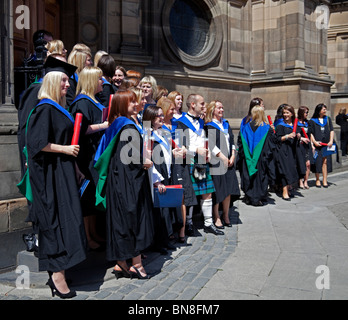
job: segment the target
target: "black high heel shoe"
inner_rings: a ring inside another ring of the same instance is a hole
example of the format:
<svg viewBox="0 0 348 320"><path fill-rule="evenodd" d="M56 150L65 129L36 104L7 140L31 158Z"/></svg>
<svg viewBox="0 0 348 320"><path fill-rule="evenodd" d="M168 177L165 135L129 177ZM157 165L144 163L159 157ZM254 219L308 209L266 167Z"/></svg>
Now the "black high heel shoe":
<svg viewBox="0 0 348 320"><path fill-rule="evenodd" d="M224 227L225 226L229 228L232 228L232 223L226 223L224 219L222 217L221 221Z"/></svg>
<svg viewBox="0 0 348 320"><path fill-rule="evenodd" d="M131 269L129 270L131 279L136 278L141 280L145 280L150 279L150 276L148 275L144 276L143 277L140 273L138 269L133 266L131 267L137 272L133 272Z"/></svg>
<svg viewBox="0 0 348 320"><path fill-rule="evenodd" d="M123 268L123 267L118 264L115 265L118 266L121 270L121 271L113 269L112 274L114 274L117 280L121 278L131 278L131 277L130 273Z"/></svg>
<svg viewBox="0 0 348 320"><path fill-rule="evenodd" d="M65 294L59 292L55 285L51 276L50 274L50 277L47 283L45 284L48 285L50 287L52 295L53 298L55 295L62 299L70 299L76 296L76 291L70 291L69 293Z"/></svg>

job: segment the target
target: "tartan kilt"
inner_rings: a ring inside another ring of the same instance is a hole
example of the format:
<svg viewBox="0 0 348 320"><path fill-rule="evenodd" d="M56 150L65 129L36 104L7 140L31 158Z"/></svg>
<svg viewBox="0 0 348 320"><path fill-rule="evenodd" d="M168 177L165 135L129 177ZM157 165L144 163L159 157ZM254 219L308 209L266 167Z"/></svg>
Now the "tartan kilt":
<svg viewBox="0 0 348 320"><path fill-rule="evenodd" d="M194 177L193 172L194 168L194 164L190 164L190 175L192 183L193 188L196 195L197 196L211 193L215 193L215 189L212 177L211 177L209 164L207 164L206 178L202 180L199 180Z"/></svg>

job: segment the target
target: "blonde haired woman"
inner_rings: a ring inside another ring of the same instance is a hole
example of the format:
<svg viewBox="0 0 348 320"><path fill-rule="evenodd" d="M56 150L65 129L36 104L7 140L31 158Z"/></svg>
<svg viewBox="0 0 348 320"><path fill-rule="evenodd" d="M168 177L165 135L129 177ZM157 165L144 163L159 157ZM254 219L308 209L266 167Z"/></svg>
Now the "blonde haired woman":
<svg viewBox="0 0 348 320"><path fill-rule="evenodd" d="M66 55L67 51L65 48L64 43L60 40L53 40L46 44L47 53L47 57L51 55L58 55L63 57L66 58Z"/></svg>
<svg viewBox="0 0 348 320"><path fill-rule="evenodd" d="M76 145L71 145L74 128L74 118L64 109L65 103L65 96L69 87L69 78L74 72L76 68L57 59L60 68L65 72L54 71L47 73L44 79L38 96L41 102L33 109L28 121L27 132L28 165L30 176L30 181L33 197L30 221L37 227L39 236L39 271L48 271L49 277L47 284L51 288L52 294L64 299L75 297L77 292L69 290L65 278L65 270L70 268L82 262L86 258L85 247L85 235L75 170L75 159L79 153L80 147Z"/></svg>
<svg viewBox="0 0 348 320"><path fill-rule="evenodd" d="M85 226L86 233L89 249L96 252L104 247L99 244L103 242L103 238L97 234L96 227L98 212L95 208L95 184L98 178L97 174L93 167L94 163L93 159L104 131L108 126L108 121L102 123L102 119L104 106L96 100L95 95L102 90L102 71L96 67L86 67L80 72L77 90L77 96L70 108L71 113L75 118L77 113L83 113L83 119L81 127L80 142L80 152L77 158L77 165L85 177L86 181L89 182L81 198L81 203Z"/></svg>
<svg viewBox="0 0 348 320"><path fill-rule="evenodd" d="M108 55L108 53L104 51L100 50L95 54L94 59L94 66L98 66L99 61L102 56L104 55Z"/></svg>
<svg viewBox="0 0 348 320"><path fill-rule="evenodd" d="M242 120L238 142L239 158L237 166L241 177L241 188L245 194L245 199L246 204L256 206L263 206L267 201L269 177L275 180L275 166L273 156L276 146L276 140L273 129L266 123L264 108L260 105L256 105L251 110L251 121L246 122Z"/></svg>
<svg viewBox="0 0 348 320"><path fill-rule="evenodd" d="M77 44L74 48L70 54L68 58L68 63L69 63L77 67L77 69L75 73L71 78L69 81L70 85L67 96L67 105L70 106L75 99L76 95L76 89L79 78L79 75L82 70L86 67L88 67L92 66L93 62L92 61L92 57L90 49L86 46L85 45Z"/></svg>
<svg viewBox="0 0 348 320"><path fill-rule="evenodd" d="M232 202L240 198L239 184L237 179L235 166L236 154L236 149L234 143L234 136L231 128L229 124L224 118L224 105L219 101L211 101L207 108L205 120L206 121L205 128L208 137L212 155L211 166L212 173L216 170L212 177L216 191L213 195L213 215L215 226L222 230L225 226L232 227L229 216L229 210ZM223 214L222 218L220 218L219 211L220 202L222 204Z"/></svg>
<svg viewBox="0 0 348 320"><path fill-rule="evenodd" d="M146 76L140 81L139 86L143 91L146 99L145 109L150 105L156 105L156 101L154 100L157 96L157 83L156 79L152 76Z"/></svg>

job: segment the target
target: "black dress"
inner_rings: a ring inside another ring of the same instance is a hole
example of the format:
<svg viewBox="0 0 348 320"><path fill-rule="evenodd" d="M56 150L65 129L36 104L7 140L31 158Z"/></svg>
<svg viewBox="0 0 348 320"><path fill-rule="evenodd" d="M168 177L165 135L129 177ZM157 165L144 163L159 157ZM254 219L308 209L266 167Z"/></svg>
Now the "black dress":
<svg viewBox="0 0 348 320"><path fill-rule="evenodd" d="M266 135L262 150L256 165L256 172L251 176L246 158L246 151L243 144L241 132L238 137L238 158L237 167L240 173L241 181L241 188L252 205L257 205L261 201L266 199L268 195L268 186L271 178L274 182L276 178L275 161L274 155L276 148L276 142L274 132L268 125L264 124L263 132L257 132L258 127L254 125L254 121L245 125L250 125L250 128L254 135L260 135L256 140L261 140L262 136Z"/></svg>
<svg viewBox="0 0 348 320"><path fill-rule="evenodd" d="M133 124L126 124L118 133L114 150L109 163L106 186L106 203L107 243L106 256L109 261L121 260L121 261L136 257L144 250L152 244L154 231L153 226L153 206L148 171L143 169L141 147L143 144L143 140L140 134ZM136 152L140 160L139 162L133 161L128 164L123 160L124 152L128 152L129 157L137 157ZM132 133L131 141L122 141L127 139L121 139L123 132ZM110 126L109 130L114 129ZM117 118L114 123L118 121Z"/></svg>
<svg viewBox="0 0 348 320"><path fill-rule="evenodd" d="M326 143L330 142L330 134L333 130L333 126L331 118L326 117L323 124L319 124L319 119L311 119L309 122L309 129L311 133L314 137L316 141ZM323 157L322 153L323 147L316 147L317 156L315 160L313 165L311 165L311 171L314 173L322 173L322 169ZM327 160L327 171L328 173L332 172L332 157L328 155Z"/></svg>
<svg viewBox="0 0 348 320"><path fill-rule="evenodd" d="M277 150L277 162L276 164L278 168L281 181L283 187L289 185L296 183L300 179L300 175L298 171L297 160L297 148L299 148L299 141L296 136L294 139L289 138L289 139L285 141L281 141L282 137L293 132L293 128L283 122L279 124L276 128L276 136L278 141ZM297 132L300 132L300 128L297 126Z"/></svg>
<svg viewBox="0 0 348 320"><path fill-rule="evenodd" d="M216 191L213 195L213 203L216 204L223 202L228 196L231 196L231 204L240 198L240 193L239 184L236 173L236 163L232 167L224 168L223 164L219 161L217 157L212 156L211 162L211 173ZM207 123L205 128L209 142L209 148L212 149L216 147L229 159L231 158L234 145L234 136L232 130L227 121L224 121L224 125L226 132L223 132L219 126L213 122ZM228 138L228 146L225 136L226 134ZM237 156L235 160L237 160Z"/></svg>
<svg viewBox="0 0 348 320"><path fill-rule="evenodd" d="M95 215L97 212L95 206L95 194L96 188L95 186L98 179L98 175L94 168L94 157L99 144L100 140L104 133L104 131L97 132L92 134L85 135L89 125L98 124L102 123L102 112L103 106L95 102L85 95L79 95L75 100L70 107L71 113L75 118L77 113L82 113L83 117L79 142L80 150L77 160L77 164L79 169L84 175L86 179L90 181L81 199L82 210L84 216Z"/></svg>
<svg viewBox="0 0 348 320"><path fill-rule="evenodd" d="M49 153L40 151L50 143L62 145L70 145L72 140L74 125L72 117L70 118L62 111L53 106L51 100L44 100L34 111L28 124L27 141L30 182L33 194L33 201L32 205L33 213L31 219L39 229L39 270L56 272L68 269L83 261L86 257L86 239L75 173L75 159L71 156L59 153Z"/></svg>

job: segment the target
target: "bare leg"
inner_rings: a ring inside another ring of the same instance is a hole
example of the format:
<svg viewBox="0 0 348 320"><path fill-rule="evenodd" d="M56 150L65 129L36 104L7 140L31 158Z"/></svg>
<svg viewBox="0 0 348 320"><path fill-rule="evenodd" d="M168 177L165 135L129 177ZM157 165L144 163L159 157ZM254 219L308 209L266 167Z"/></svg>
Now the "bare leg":
<svg viewBox="0 0 348 320"><path fill-rule="evenodd" d="M147 274L142 264L141 255L138 256L133 258L132 259L132 266L133 266L138 269L139 273L140 271L141 276L145 277ZM136 272L136 270L133 270L135 269L131 267L130 269L132 272Z"/></svg>
<svg viewBox="0 0 348 320"><path fill-rule="evenodd" d="M324 158L323 159L322 171L323 177L323 186L327 186L328 185L327 178L328 174L327 169L327 159L326 157Z"/></svg>
<svg viewBox="0 0 348 320"><path fill-rule="evenodd" d="M321 186L320 178L319 177L319 173L315 173L316 179L316 186L319 187Z"/></svg>
<svg viewBox="0 0 348 320"><path fill-rule="evenodd" d="M61 271L52 273L52 279L56 288L60 293L64 294L68 294L70 291L70 289L69 289L65 279L65 271L63 270Z"/></svg>
<svg viewBox="0 0 348 320"><path fill-rule="evenodd" d="M181 210L183 221L183 227L180 229L179 234L179 238L183 238L185 237L185 233L186 219L186 207L183 202L181 206Z"/></svg>
<svg viewBox="0 0 348 320"><path fill-rule="evenodd" d="M289 193L289 186L285 186L284 188L283 186L283 198L287 199L290 198Z"/></svg>
<svg viewBox="0 0 348 320"><path fill-rule="evenodd" d="M308 183L308 181L310 173L310 162L309 159L306 163L306 174L304 180L304 186L307 190L309 188Z"/></svg>
<svg viewBox="0 0 348 320"><path fill-rule="evenodd" d="M230 204L231 196L227 196L229 197L226 197L222 204L223 206L223 220L224 220L226 224L230 224L229 214Z"/></svg>
<svg viewBox="0 0 348 320"><path fill-rule="evenodd" d="M213 207L213 216L214 224L219 227L223 225L222 224L219 213L219 204L215 204Z"/></svg>

